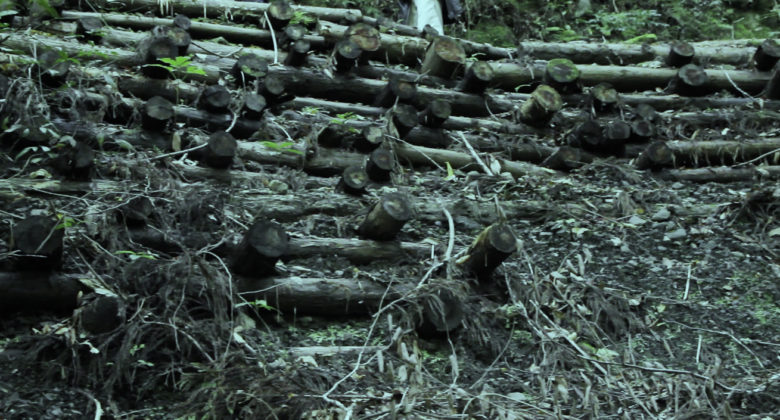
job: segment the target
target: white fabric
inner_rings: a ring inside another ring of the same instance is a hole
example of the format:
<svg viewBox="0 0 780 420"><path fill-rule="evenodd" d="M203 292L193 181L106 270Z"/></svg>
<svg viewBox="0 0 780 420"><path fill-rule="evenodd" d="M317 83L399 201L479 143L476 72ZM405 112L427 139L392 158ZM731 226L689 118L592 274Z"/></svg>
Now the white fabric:
<svg viewBox="0 0 780 420"><path fill-rule="evenodd" d="M441 3L437 0L413 0L413 3L410 14L409 24L415 27L419 30L423 30L426 25L431 25L440 35L444 35L443 26L443 21Z"/></svg>

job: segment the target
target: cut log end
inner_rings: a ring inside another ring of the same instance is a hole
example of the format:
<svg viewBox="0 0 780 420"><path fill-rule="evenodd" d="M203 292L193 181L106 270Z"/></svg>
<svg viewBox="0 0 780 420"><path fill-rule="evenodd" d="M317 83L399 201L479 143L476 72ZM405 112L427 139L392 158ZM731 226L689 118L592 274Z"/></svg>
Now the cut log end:
<svg viewBox="0 0 780 420"><path fill-rule="evenodd" d="M542 166L552 169L565 171L569 171L580 167L585 163L582 156L582 151L577 148L566 146L561 146L542 162Z"/></svg>
<svg viewBox="0 0 780 420"><path fill-rule="evenodd" d="M671 67L681 67L691 63L694 57L695 52L694 48L690 43L684 42L676 42L671 45L669 53L666 60L667 64Z"/></svg>
<svg viewBox="0 0 780 420"><path fill-rule="evenodd" d="M493 68L488 62L482 61L478 61L472 64L466 71L464 78L460 85L460 89L463 91L476 94L482 94L493 80L495 74Z"/></svg>
<svg viewBox="0 0 780 420"><path fill-rule="evenodd" d="M209 112L218 113L223 113L228 112L231 99L230 92L224 86L218 85L211 85L204 88L201 94L198 104L200 108Z"/></svg>
<svg viewBox="0 0 780 420"><path fill-rule="evenodd" d="M38 270L45 270L58 268L62 265L64 229L60 222L49 216L30 216L15 225L12 229L11 250L18 251L21 255L15 257L14 265L18 269L27 270L31 269Z"/></svg>
<svg viewBox="0 0 780 420"><path fill-rule="evenodd" d="M577 93L581 90L579 83L580 72L576 65L570 59L559 58L548 61L546 68L544 79L546 84L550 85L562 94L570 94Z"/></svg>
<svg viewBox="0 0 780 420"><path fill-rule="evenodd" d="M450 116L452 112L452 108L449 102L443 99L437 98L430 102L420 117L420 123L426 126L436 128L440 127Z"/></svg>
<svg viewBox="0 0 780 420"><path fill-rule="evenodd" d="M267 61L254 54L249 53L242 56L237 60L233 67L231 72L238 82L240 84L248 83L266 76L268 69L268 65Z"/></svg>
<svg viewBox="0 0 780 420"><path fill-rule="evenodd" d="M392 111L392 121L398 133L399 138L403 139L418 123L417 111L413 106L405 104L397 104Z"/></svg>
<svg viewBox="0 0 780 420"><path fill-rule="evenodd" d="M345 192L352 195L361 195L365 193L368 180L368 176L364 168L359 165L351 165L343 171L339 185L339 187Z"/></svg>
<svg viewBox="0 0 780 420"><path fill-rule="evenodd" d="M592 105L596 112L606 112L614 109L619 101L619 95L616 89L607 83L602 83L592 87L589 92Z"/></svg>
<svg viewBox="0 0 780 420"><path fill-rule="evenodd" d="M377 126L369 126L362 129L361 134L354 140L352 147L356 150L362 153L369 153L377 149L382 143L384 139L384 132L382 128Z"/></svg>
<svg viewBox="0 0 780 420"><path fill-rule="evenodd" d="M369 155L366 165L366 171L370 179L376 182L386 182L390 180L395 161L394 155L390 150L382 148L378 148Z"/></svg>
<svg viewBox="0 0 780 420"><path fill-rule="evenodd" d="M173 118L174 114L173 104L166 99L160 96L154 96L145 102L142 117L142 127L146 130L158 132L164 131L167 127L168 122Z"/></svg>
<svg viewBox="0 0 780 420"><path fill-rule="evenodd" d="M757 70L762 71L770 71L780 59L780 43L773 39L768 39L761 43L754 54L753 61Z"/></svg>
<svg viewBox="0 0 780 420"><path fill-rule="evenodd" d="M426 73L430 75L449 79L453 77L460 66L464 64L466 60L466 56L465 51L459 42L452 38L444 36L437 36L430 45L427 51L421 67L421 73Z"/></svg>
<svg viewBox="0 0 780 420"><path fill-rule="evenodd" d="M701 96L707 93L706 87L709 79L707 73L700 67L694 64L687 64L678 71L676 80L675 81L675 92L684 96Z"/></svg>
<svg viewBox="0 0 780 420"><path fill-rule="evenodd" d="M359 234L367 238L378 240L389 240L394 238L408 221L412 218L412 209L407 197L400 193L389 193L381 198L372 208L358 229Z"/></svg>
<svg viewBox="0 0 780 420"><path fill-rule="evenodd" d="M274 30L282 30L290 21L294 15L294 11L288 1L284 0L274 0L269 6L267 11L270 27Z"/></svg>
<svg viewBox="0 0 780 420"><path fill-rule="evenodd" d="M223 131L219 131L212 134L209 138L204 154L204 160L207 165L213 168L220 169L227 169L232 163L237 151L237 142L231 134Z"/></svg>
<svg viewBox="0 0 780 420"><path fill-rule="evenodd" d="M274 267L276 263L287 250L289 241L288 236L280 224L273 222L260 220L254 223L246 233L236 252L235 259L233 265L234 270L240 274L256 277L264 277L275 273Z"/></svg>
<svg viewBox="0 0 780 420"><path fill-rule="evenodd" d="M637 169L651 169L655 170L672 165L674 159L673 152L663 141L658 141L650 144L635 160L634 165Z"/></svg>
<svg viewBox="0 0 780 420"><path fill-rule="evenodd" d="M530 98L521 105L518 116L519 120L527 124L535 126L545 126L552 118L563 106L563 102L559 93L553 87L546 85L541 85L535 89Z"/></svg>
<svg viewBox="0 0 780 420"><path fill-rule="evenodd" d="M334 61L337 74L338 73L345 73L352 69L356 65L356 61L360 56L362 52L361 48L354 42L349 39L344 39L336 43L334 54Z"/></svg>
<svg viewBox="0 0 780 420"><path fill-rule="evenodd" d="M468 265L469 271L476 275L481 282L488 279L494 270L508 257L517 250L517 243L516 238L510 227L505 224L494 224L483 230L477 237L469 248Z"/></svg>
<svg viewBox="0 0 780 420"><path fill-rule="evenodd" d="M346 31L345 36L359 46L363 53L372 53L378 50L381 46L380 35L381 37L379 30L375 27L361 22L350 26ZM366 58L369 54L365 54Z"/></svg>

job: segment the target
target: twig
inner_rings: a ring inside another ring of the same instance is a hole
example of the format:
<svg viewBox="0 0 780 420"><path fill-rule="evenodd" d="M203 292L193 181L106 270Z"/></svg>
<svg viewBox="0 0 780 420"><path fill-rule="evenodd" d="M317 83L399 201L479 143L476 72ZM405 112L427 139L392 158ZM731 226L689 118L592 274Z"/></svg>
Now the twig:
<svg viewBox="0 0 780 420"><path fill-rule="evenodd" d="M495 175L491 170L482 160L478 155L474 149L462 133L463 132L459 132L460 137L466 146L469 151L476 161L482 168L487 175L493 176Z"/></svg>
<svg viewBox="0 0 780 420"><path fill-rule="evenodd" d="M207 142L203 144L199 145L191 148L179 151L169 153L149 158L149 160L154 160L161 159L166 157L175 156L188 153L192 151L197 150L203 148L207 146Z"/></svg>
<svg viewBox="0 0 780 420"><path fill-rule="evenodd" d="M267 12L264 12L264 16L265 20L269 27L269 30L271 34L271 37L273 45L274 55L274 63L272 64L278 64L278 48L274 29L271 24Z"/></svg>

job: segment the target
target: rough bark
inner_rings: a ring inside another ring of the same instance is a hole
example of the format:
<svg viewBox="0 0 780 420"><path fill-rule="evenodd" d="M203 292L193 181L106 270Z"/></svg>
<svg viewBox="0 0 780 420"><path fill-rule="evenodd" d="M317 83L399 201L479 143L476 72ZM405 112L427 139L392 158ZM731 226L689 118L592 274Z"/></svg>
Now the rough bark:
<svg viewBox="0 0 780 420"><path fill-rule="evenodd" d="M584 85L591 86L601 83L610 83L617 89L621 91L636 91L653 89L666 86L677 76L677 70L673 69L594 65L578 65L581 81ZM739 88L750 93L756 93L763 89L769 79L768 74L737 70L703 70L709 79L704 87L710 90L724 90L739 93L735 85ZM494 79L497 85L506 90L512 90L518 86L533 83L541 79L545 72L545 65L535 65L531 66L514 63L493 63Z"/></svg>
<svg viewBox="0 0 780 420"><path fill-rule="evenodd" d="M192 2L184 0L173 0L168 2L168 10L172 13L180 13L192 17L202 17L205 12L210 17L218 18L229 13L235 16L252 15L261 15L269 10L270 4L266 3L241 2L226 0L209 0L198 2ZM324 20L337 21L359 19L363 17L359 9L344 9L291 5L293 11L300 11ZM157 12L160 8L160 4L155 0L139 0L115 2L108 0L98 0L92 3L98 8L120 10L129 12L153 10Z"/></svg>
<svg viewBox="0 0 780 420"><path fill-rule="evenodd" d="M270 48L274 45L270 31L265 29L258 29L226 24L218 24L194 21L190 23L188 33L197 39L209 39L221 37L229 41ZM96 13L72 11L64 11L62 17L68 19L76 19L88 17L98 18L110 25L138 29L148 30L156 26L170 26L175 25L175 19L160 18L116 13ZM301 38L315 48L324 48L326 39L318 35L306 34Z"/></svg>
<svg viewBox="0 0 780 420"><path fill-rule="evenodd" d="M270 305L284 313L302 315L321 315L330 316L364 314L377 309L381 303L401 297L402 293L411 288L403 285L397 285L388 291L386 286L364 279L310 278L288 277L259 280L248 278L240 278L236 279L237 286L242 296L248 300L265 299Z"/></svg>
<svg viewBox="0 0 780 420"><path fill-rule="evenodd" d="M669 180L680 181L703 182L719 182L723 183L734 182L743 182L757 180L780 180L780 166L751 166L747 167L713 167L690 169L670 169L659 173L659 177Z"/></svg>
<svg viewBox="0 0 780 420"><path fill-rule="evenodd" d="M7 314L15 312L38 313L50 311L62 312L74 309L77 305L77 296L84 288L77 279L91 276L87 274L60 274L33 271L31 272L0 272L0 313Z"/></svg>

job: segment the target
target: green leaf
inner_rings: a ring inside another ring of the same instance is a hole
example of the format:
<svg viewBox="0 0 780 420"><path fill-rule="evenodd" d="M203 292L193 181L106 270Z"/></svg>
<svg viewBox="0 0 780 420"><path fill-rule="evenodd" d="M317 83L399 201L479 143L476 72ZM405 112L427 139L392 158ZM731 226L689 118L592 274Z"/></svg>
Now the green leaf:
<svg viewBox="0 0 780 420"><path fill-rule="evenodd" d="M625 41L626 44L636 44L640 43L653 42L657 41L657 36L654 34L645 34L638 36Z"/></svg>
<svg viewBox="0 0 780 420"><path fill-rule="evenodd" d="M204 76L208 74L202 68L195 66L188 66L185 71L189 74L203 75Z"/></svg>

